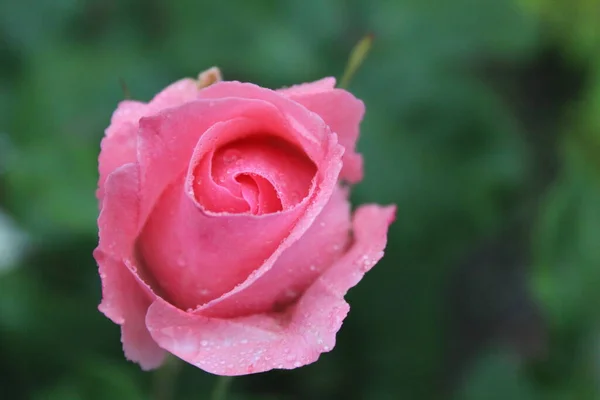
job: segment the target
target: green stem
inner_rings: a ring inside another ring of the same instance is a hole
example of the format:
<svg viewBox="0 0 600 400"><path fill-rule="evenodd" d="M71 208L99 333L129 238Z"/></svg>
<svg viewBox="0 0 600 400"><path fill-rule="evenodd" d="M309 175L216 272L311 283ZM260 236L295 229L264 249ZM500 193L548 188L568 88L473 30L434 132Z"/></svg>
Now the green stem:
<svg viewBox="0 0 600 400"><path fill-rule="evenodd" d="M164 365L160 369L155 372L154 379L154 400L174 400L176 393L176 385L178 376L183 364L180 359L170 356L165 361Z"/></svg>
<svg viewBox="0 0 600 400"><path fill-rule="evenodd" d="M227 393L232 381L233 377L229 376L219 376L216 383L211 396L211 400L226 400Z"/></svg>
<svg viewBox="0 0 600 400"><path fill-rule="evenodd" d="M365 59L371 48L374 38L374 37L371 33L360 40L351 51L347 65L340 81L339 88L347 89L352 78Z"/></svg>

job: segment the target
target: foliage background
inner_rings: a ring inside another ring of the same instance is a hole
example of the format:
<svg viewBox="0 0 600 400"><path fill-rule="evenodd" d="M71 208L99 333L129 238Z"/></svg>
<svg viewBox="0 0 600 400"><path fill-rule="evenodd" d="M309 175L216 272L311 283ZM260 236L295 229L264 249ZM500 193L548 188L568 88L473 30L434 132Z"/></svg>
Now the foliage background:
<svg viewBox="0 0 600 400"><path fill-rule="evenodd" d="M366 180L355 188L354 200L398 204L398 219L392 228L386 257L348 296L353 308L338 337L337 347L317 363L295 371L278 371L235 379L230 399L553 399L600 399L600 311L600 24L599 0L396 0L174 1L146 0L4 0L0 6L0 399L156 399L169 374L144 373L122 357L118 328L96 311L101 289L91 252L97 242L96 166L99 141L122 92L118 81L123 78L135 99L146 100L170 82L219 64L227 79L249 81L274 88L342 73L350 49L367 31L376 34L375 46L350 88L368 108L359 146L366 158ZM205 399L216 379L200 370L183 366L171 399Z"/></svg>

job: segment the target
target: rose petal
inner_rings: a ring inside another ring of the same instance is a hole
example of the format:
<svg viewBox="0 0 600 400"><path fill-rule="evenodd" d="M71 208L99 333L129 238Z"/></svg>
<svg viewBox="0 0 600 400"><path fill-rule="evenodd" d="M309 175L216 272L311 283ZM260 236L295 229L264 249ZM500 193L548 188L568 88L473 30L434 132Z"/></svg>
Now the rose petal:
<svg viewBox="0 0 600 400"><path fill-rule="evenodd" d="M343 160L344 164L341 174L341 178L346 180L351 183L356 183L362 180L363 174L362 158L360 154L356 153L356 144L359 134L359 125L364 115L365 109L363 102L358 99L348 92L341 89L333 89L326 91L317 91L295 92L287 95L293 100L299 103L322 118L332 131L338 134L340 144L344 146L346 150Z"/></svg>
<svg viewBox="0 0 600 400"><path fill-rule="evenodd" d="M237 118L216 125L207 131L198 142L191 161L187 179L187 190L192 189L195 198L203 209L213 212L244 212L248 210L248 203L241 204L243 199L239 178L248 175L252 175L265 178L275 190L280 200L280 205L285 209L295 206L301 200L310 194L311 183L316 171L315 166L302 150L279 137L276 126L268 127L261 123L243 118ZM268 129L274 129L272 134ZM279 127L280 131L285 128Z"/></svg>
<svg viewBox="0 0 600 400"><path fill-rule="evenodd" d="M137 155L137 131L140 118L153 114L165 108L177 106L193 99L197 96L198 90L196 82L190 79L183 79L172 84L155 96L148 104L137 101L127 100L120 102L112 116L110 125L106 130L101 145L101 151L99 157L99 178L97 195L101 205L104 195L104 183L109 174L117 168L125 164L136 161Z"/></svg>
<svg viewBox="0 0 600 400"><path fill-rule="evenodd" d="M160 349L150 336L144 322L145 315L152 299L138 283L128 268L124 265L123 258L130 256L137 228L138 190L138 170L136 164L128 164L119 168L110 175L106 183L106 196L99 220L100 244L94 252L94 256L98 264L102 285L103 298L99 308L106 316L121 326L123 347L127 358L138 363L145 369L155 368L161 364L164 356L164 350Z"/></svg>
<svg viewBox="0 0 600 400"><path fill-rule="evenodd" d="M97 192L96 194L99 201L100 207L104 198L105 186L105 182L110 173L125 164L136 162L136 152L137 138L135 133L137 130L137 125L127 122L119 124L119 129L111 133L111 136L105 136L101 142L101 151L99 157L99 179Z"/></svg>
<svg viewBox="0 0 600 400"><path fill-rule="evenodd" d="M335 337L349 309L343 298L348 289L358 282L365 272L373 266L382 256L386 241L387 230L395 212L393 207L364 206L357 210L353 221L355 242L346 254L341 258L312 285L295 305L284 313L262 314L232 319L209 318L184 312L159 299L151 305L146 318L146 324L154 340L163 348L190 363L206 371L221 375L241 375L266 371L273 369L292 369L316 361L321 353L331 350L335 344Z"/></svg>
<svg viewBox="0 0 600 400"><path fill-rule="evenodd" d="M282 253L271 269L259 278L253 284L226 301L222 301L201 312L205 316L224 318L230 318L280 309L294 302L311 284L345 252L350 238L351 223L350 218L350 205L347 199L348 191L344 188L337 188L329 201L312 225L299 240Z"/></svg>
<svg viewBox="0 0 600 400"><path fill-rule="evenodd" d="M197 311L201 313L222 302L230 302L237 303L236 299L239 293L245 290L252 285L272 268L274 264L285 250L302 238L305 233L312 225L314 221L322 211L336 189L341 165L341 159L343 152L343 148L337 144L337 139L336 135L331 135L328 139L327 145L328 149L325 159L327 164L321 166L315 178L316 188L312 196L303 200L294 210L299 209L303 204L301 216L295 223L295 224L282 239L278 246L267 259L248 276L246 280L240 283L227 293L198 308Z"/></svg>
<svg viewBox="0 0 600 400"><path fill-rule="evenodd" d="M231 97L249 99L257 99L265 101L276 107L280 112L283 117L287 119L289 124L298 135L299 144L304 148L311 148L306 142L323 143L330 130L323 129L323 121L318 115L308 112L306 108L278 92L249 83L244 83L232 81L220 82L202 90L198 96L205 99L217 99ZM308 155L317 163L320 161L314 159L312 154Z"/></svg>
<svg viewBox="0 0 600 400"><path fill-rule="evenodd" d="M334 88L336 83L336 79L332 77L327 77L320 80L313 82L296 85L287 88L283 88L276 90L280 93L286 96L291 96L309 94L329 91Z"/></svg>
<svg viewBox="0 0 600 400"><path fill-rule="evenodd" d="M110 175L106 183L106 194L98 220L99 236L99 249L108 255L116 259L124 259L132 254L134 242L140 226L138 213L140 200L139 195L139 169L137 164L131 163L120 167Z"/></svg>
<svg viewBox="0 0 600 400"><path fill-rule="evenodd" d="M164 359L166 352L157 345L150 335L145 324L145 315L152 301L123 263L106 256L100 251L96 250L93 254L99 265L103 282L103 300L98 309L116 323L121 325L121 339L125 355L128 360L139 363L143 369L147 370L156 368L161 365Z"/></svg>
<svg viewBox="0 0 600 400"><path fill-rule="evenodd" d="M183 309L194 308L226 293L242 282L274 252L306 209L307 200L301 206L278 213L259 216L247 214L234 214L215 216L208 215L197 207L189 198L183 189L183 177L180 182L171 186L156 204L138 240L139 252L145 266L170 301Z"/></svg>
<svg viewBox="0 0 600 400"><path fill-rule="evenodd" d="M242 289L271 267L281 251L300 238L325 205L335 187L341 166L342 147L337 144L337 139L316 115L271 91L256 91L254 85L242 85L240 94L261 95L275 101L281 107L291 107L286 112L285 138L294 138L318 168L310 195L292 209L277 214L267 215L261 220L242 214L216 214L200 208L194 210L188 197L190 181L186 181L186 191L182 190L176 178L183 174L182 169L190 158L194 139L198 141L198 148L207 142L205 153L218 146L218 141L236 140L238 131L227 131L213 137L212 132L217 132L215 119L246 119L250 121L276 121L282 115L272 104L261 100L230 98L194 101L151 118L141 119L139 158L142 174L142 221L153 210L139 241L139 247L147 268L155 277L171 301L183 308L192 308ZM229 85L218 83L203 90L202 93L223 86L228 90ZM194 166L196 158L202 158L202 151L195 151L190 167ZM324 141L317 141L315 137L324 137ZM157 202L162 192L165 196Z"/></svg>
<svg viewBox="0 0 600 400"><path fill-rule="evenodd" d="M137 127L138 120L147 112L147 104L139 101L129 100L123 100L118 105L111 118L111 122L105 133L105 137L110 137L120 132L123 125L132 125Z"/></svg>
<svg viewBox="0 0 600 400"><path fill-rule="evenodd" d="M173 83L164 89L153 98L148 104L147 110L144 116L154 114L167 108L174 107L181 105L196 98L198 96L199 90L197 85L197 81L189 78L185 78Z"/></svg>
<svg viewBox="0 0 600 400"><path fill-rule="evenodd" d="M145 220L164 190L178 179L188 169L192 156L200 138L216 124L236 118L246 118L259 121L274 120L281 117L277 109L267 102L260 100L229 98L212 100L201 100L193 101L176 108L167 110L154 116L141 119L138 143L138 160L141 171L141 207L141 219ZM315 143L312 147L311 151L317 154L322 152L320 143ZM218 83L200 91L206 91L223 83ZM324 125L313 129L327 129ZM219 140L233 139L228 136Z"/></svg>

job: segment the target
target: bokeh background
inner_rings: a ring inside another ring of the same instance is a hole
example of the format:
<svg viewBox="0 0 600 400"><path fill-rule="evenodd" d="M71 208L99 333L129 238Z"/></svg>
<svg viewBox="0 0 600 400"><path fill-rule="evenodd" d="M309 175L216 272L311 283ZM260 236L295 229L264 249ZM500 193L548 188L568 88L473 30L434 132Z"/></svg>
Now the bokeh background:
<svg viewBox="0 0 600 400"><path fill-rule="evenodd" d="M283 1L117 0L4 0L0 2L0 398L44 400L206 399L216 378L188 365L146 374L122 356L118 328L97 311L101 288L91 253L97 242L96 164L100 140L117 103L124 96L120 82L125 81L133 99L147 100L168 83L218 64L226 77L276 88L331 75L340 77L352 46L368 32L375 33L374 47L349 87L368 106L359 147L366 158L366 178L354 191L354 202L397 203L398 217L391 230L386 258L347 296L353 308L338 336L337 348L306 368L235 378L229 399L326 399L591 400L600 399L600 2L596 0L287 0Z"/></svg>

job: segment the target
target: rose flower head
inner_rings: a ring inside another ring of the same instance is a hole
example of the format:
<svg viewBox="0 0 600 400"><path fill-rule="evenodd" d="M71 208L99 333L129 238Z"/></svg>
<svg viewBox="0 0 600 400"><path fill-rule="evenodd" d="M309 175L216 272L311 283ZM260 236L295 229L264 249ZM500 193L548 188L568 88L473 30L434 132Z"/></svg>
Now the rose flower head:
<svg viewBox="0 0 600 400"><path fill-rule="evenodd" d="M218 70L213 68L200 75L199 80L183 79L167 87L148 103L126 100L120 103L103 138L99 160L99 244L94 253L102 282L103 299L99 309L115 323L120 325L125 356L148 370L159 366L168 352L208 372L221 375L241 375L276 369L290 369L311 363L334 347L336 334L350 309L343 297L383 255L388 228L394 217L394 206L362 205L353 214L348 200L349 185L362 180L362 159L355 149L365 105L346 90L336 89L333 77L276 91L246 83L222 81Z"/></svg>

